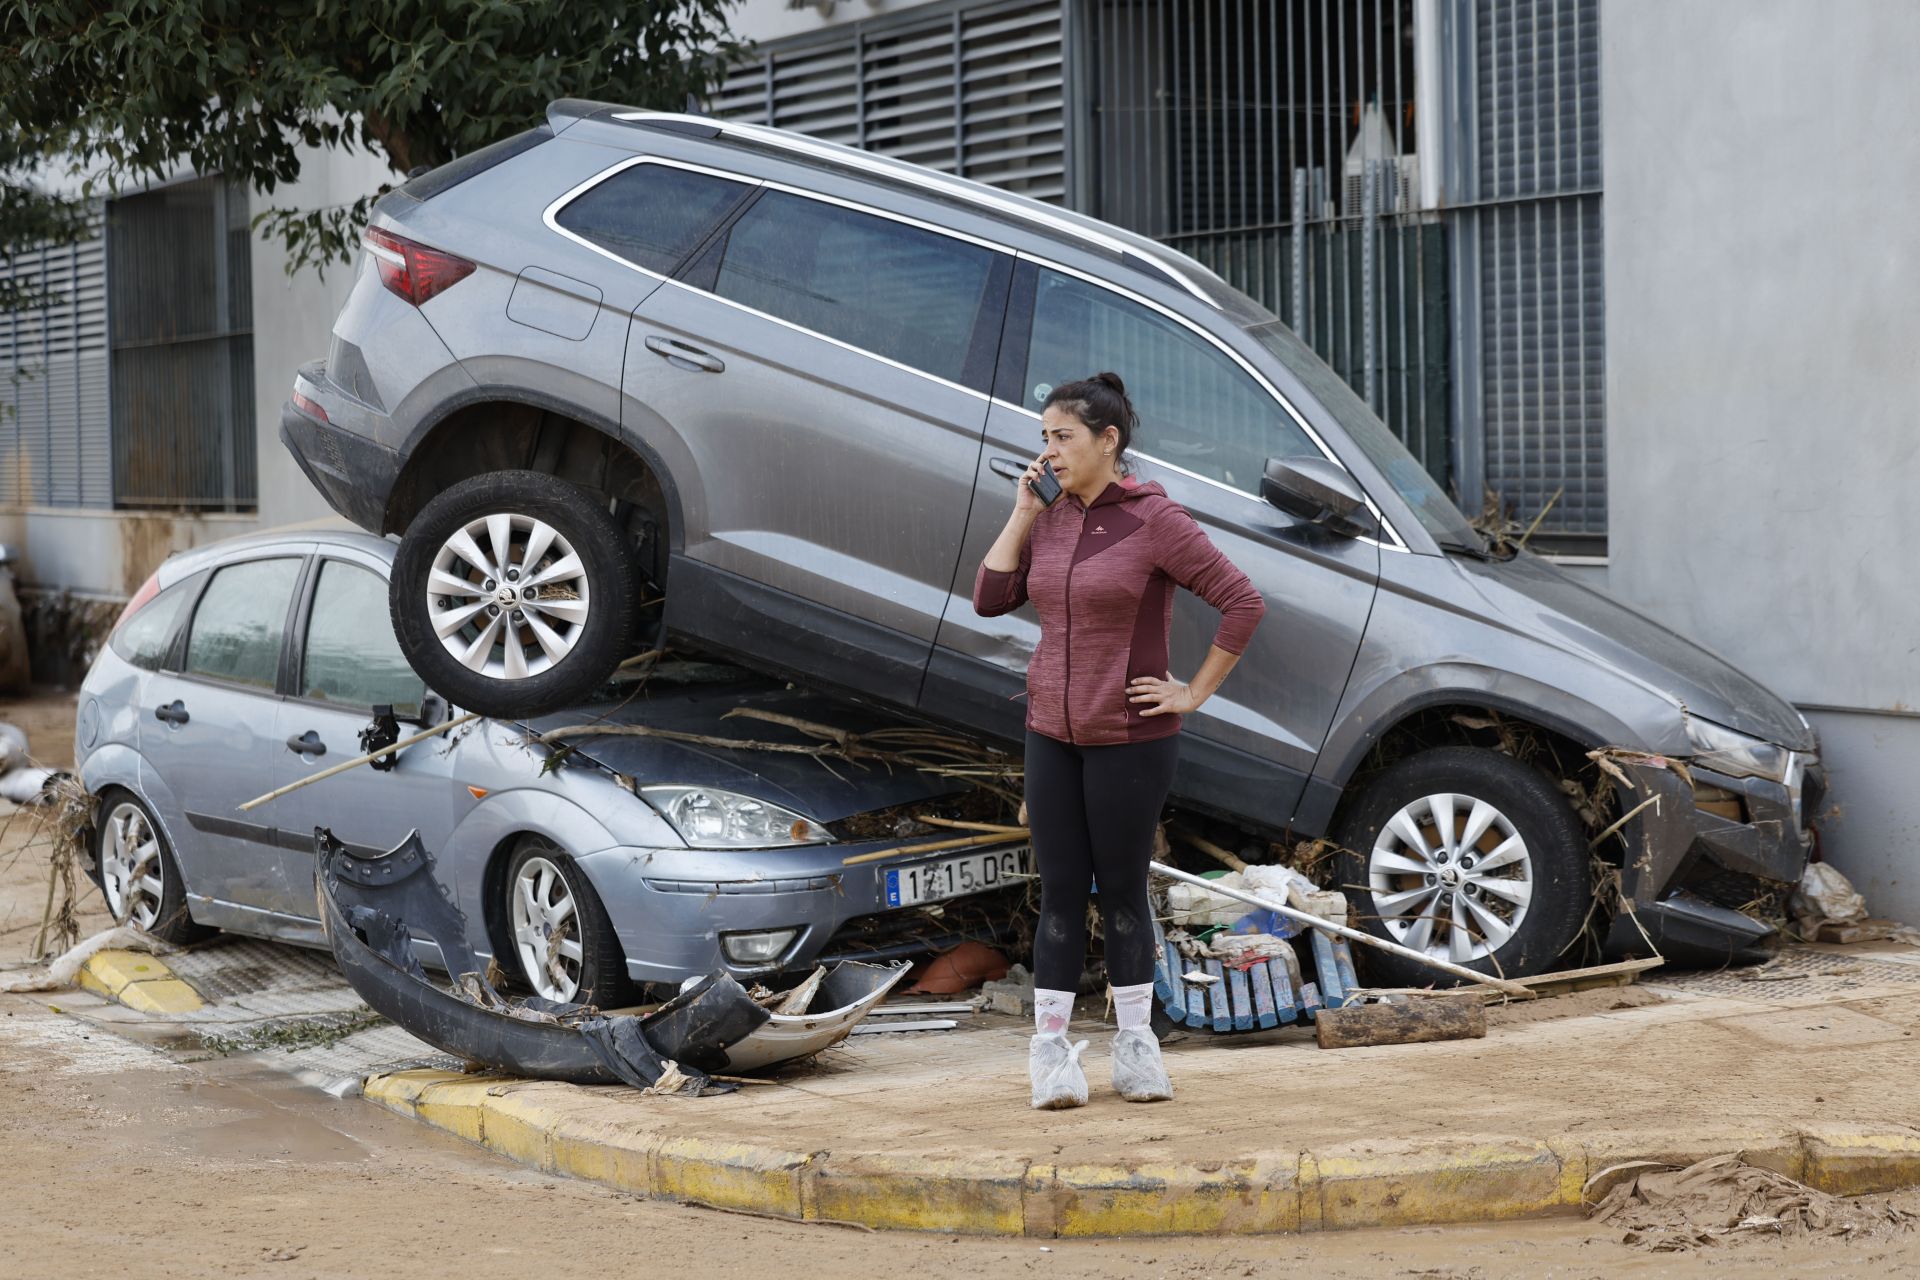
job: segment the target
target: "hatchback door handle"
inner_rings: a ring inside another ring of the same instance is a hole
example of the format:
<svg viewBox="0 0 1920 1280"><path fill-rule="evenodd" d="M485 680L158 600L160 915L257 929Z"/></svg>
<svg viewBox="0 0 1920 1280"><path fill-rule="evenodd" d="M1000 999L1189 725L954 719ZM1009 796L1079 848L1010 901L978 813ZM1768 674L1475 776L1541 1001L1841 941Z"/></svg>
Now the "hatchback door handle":
<svg viewBox="0 0 1920 1280"><path fill-rule="evenodd" d="M995 457L990 460L989 466L995 473L1011 480L1018 481L1023 477L1029 464L1002 457Z"/></svg>
<svg viewBox="0 0 1920 1280"><path fill-rule="evenodd" d="M158 720L177 726L183 725L189 721L190 717L181 700L177 699L169 704L163 704L155 709L155 715Z"/></svg>
<svg viewBox="0 0 1920 1280"><path fill-rule="evenodd" d="M726 366L721 360L698 348L667 338L655 335L644 338L648 349L678 367L690 370L717 373L722 372Z"/></svg>
<svg viewBox="0 0 1920 1280"><path fill-rule="evenodd" d="M297 737L290 736L286 741L287 749L303 755L318 756L325 755L327 748L319 738L316 731L310 730Z"/></svg>

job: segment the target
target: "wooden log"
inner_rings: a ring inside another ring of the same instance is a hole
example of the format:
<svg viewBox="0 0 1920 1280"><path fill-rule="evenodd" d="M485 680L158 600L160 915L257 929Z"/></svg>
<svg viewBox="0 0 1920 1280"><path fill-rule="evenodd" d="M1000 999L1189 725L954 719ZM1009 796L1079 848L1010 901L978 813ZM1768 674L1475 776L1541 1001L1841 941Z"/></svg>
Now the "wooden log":
<svg viewBox="0 0 1920 1280"><path fill-rule="evenodd" d="M1404 1003L1359 1004L1321 1010L1315 1022L1317 1044L1324 1049L1412 1043L1485 1037L1487 1027L1485 1009L1475 1001L1433 1000Z"/></svg>

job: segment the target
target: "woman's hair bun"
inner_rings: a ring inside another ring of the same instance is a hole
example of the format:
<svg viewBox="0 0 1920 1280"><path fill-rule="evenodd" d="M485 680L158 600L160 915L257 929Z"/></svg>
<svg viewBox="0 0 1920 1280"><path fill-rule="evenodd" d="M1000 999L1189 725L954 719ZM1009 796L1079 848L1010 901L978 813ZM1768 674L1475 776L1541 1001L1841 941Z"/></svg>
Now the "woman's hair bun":
<svg viewBox="0 0 1920 1280"><path fill-rule="evenodd" d="M1101 383L1109 387L1115 392L1123 396L1127 393L1124 384L1119 374L1109 371L1094 374L1093 380Z"/></svg>

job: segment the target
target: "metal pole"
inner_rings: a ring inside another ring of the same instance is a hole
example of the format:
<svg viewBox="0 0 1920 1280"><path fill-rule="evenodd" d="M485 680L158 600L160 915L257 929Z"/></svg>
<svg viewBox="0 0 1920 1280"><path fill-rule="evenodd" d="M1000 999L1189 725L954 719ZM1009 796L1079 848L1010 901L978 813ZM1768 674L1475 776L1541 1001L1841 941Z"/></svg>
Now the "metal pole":
<svg viewBox="0 0 1920 1280"><path fill-rule="evenodd" d="M1292 195L1293 232L1291 242L1292 303L1292 323L1296 334L1304 341L1309 341L1306 326L1305 273L1305 258L1307 233L1307 194L1308 172L1307 168L1295 168Z"/></svg>
<svg viewBox="0 0 1920 1280"><path fill-rule="evenodd" d="M1469 969L1465 967L1313 915L1282 903L1223 885L1219 882L1178 870L1155 861L1149 863L1150 870L1171 878L1275 913L1319 929L1420 963L1474 983L1492 987L1506 994L1522 998L1533 998L1537 993L1522 984Z"/></svg>

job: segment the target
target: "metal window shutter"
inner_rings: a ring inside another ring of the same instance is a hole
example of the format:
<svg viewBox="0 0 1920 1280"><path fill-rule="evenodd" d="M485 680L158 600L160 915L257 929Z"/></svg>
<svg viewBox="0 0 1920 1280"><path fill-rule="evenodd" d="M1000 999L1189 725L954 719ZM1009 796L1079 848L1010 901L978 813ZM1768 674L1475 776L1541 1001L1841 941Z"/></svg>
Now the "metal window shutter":
<svg viewBox="0 0 1920 1280"><path fill-rule="evenodd" d="M1480 219L1482 396L1487 484L1527 520L1564 488L1541 531L1566 535L1605 536L1606 516L1599 32L1599 0L1480 0L1476 13L1478 195L1491 204Z"/></svg>
<svg viewBox="0 0 1920 1280"><path fill-rule="evenodd" d="M68 507L111 506L109 409L103 240L97 219L89 236L71 245L37 247L0 261L0 276L57 294L50 305L0 315L0 432L0 503Z"/></svg>
<svg viewBox="0 0 1920 1280"><path fill-rule="evenodd" d="M879 18L770 46L767 56L735 67L711 102L715 115L779 127L910 161L1058 204L1065 197L1064 108L1060 4L1021 2L981 6L920 18Z"/></svg>

